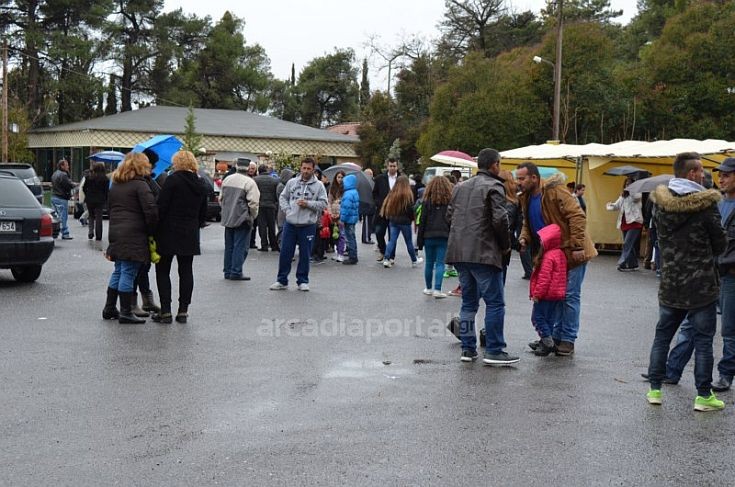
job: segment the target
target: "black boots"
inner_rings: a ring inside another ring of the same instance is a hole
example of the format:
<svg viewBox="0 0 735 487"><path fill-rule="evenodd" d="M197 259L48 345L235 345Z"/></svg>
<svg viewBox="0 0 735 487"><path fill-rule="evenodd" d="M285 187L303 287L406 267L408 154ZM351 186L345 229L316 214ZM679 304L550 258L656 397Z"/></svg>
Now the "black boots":
<svg viewBox="0 0 735 487"><path fill-rule="evenodd" d="M102 311L102 316L104 320L119 319L119 313L116 306L117 305L118 291L115 289L108 287L107 292L107 299L104 307Z"/></svg>
<svg viewBox="0 0 735 487"><path fill-rule="evenodd" d="M173 320L172 319L172 315L170 309L170 303L161 302L160 312L156 313L156 312L153 313L151 318L154 322L166 324L171 324Z"/></svg>
<svg viewBox="0 0 735 487"><path fill-rule="evenodd" d="M180 303L179 308L177 314L175 318L176 322L181 323L187 323L188 313L188 305L185 305Z"/></svg>
<svg viewBox="0 0 735 487"><path fill-rule="evenodd" d="M146 292L140 291L142 302L142 310L149 312L156 313L160 313L160 308L155 304L153 292L149 290Z"/></svg>
<svg viewBox="0 0 735 487"><path fill-rule="evenodd" d="M119 293L121 305L119 319L119 323L124 324L142 324L146 322L145 320L134 315L132 309L135 294L133 291L128 293Z"/></svg>

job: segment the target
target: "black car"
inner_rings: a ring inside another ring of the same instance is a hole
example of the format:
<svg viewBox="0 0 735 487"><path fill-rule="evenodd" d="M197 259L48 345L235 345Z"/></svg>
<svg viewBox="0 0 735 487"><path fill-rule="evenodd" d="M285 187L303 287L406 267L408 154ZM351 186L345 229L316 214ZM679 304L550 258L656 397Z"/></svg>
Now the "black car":
<svg viewBox="0 0 735 487"><path fill-rule="evenodd" d="M209 174L205 170L200 170L198 174L207 191L207 210L206 219L209 220L221 221L221 206L219 200L219 195L214 182Z"/></svg>
<svg viewBox="0 0 735 487"><path fill-rule="evenodd" d="M15 279L22 282L33 282L39 277L43 265L49 258L54 248L52 216L44 210L23 182L16 177L0 170L0 269L10 269Z"/></svg>
<svg viewBox="0 0 735 487"><path fill-rule="evenodd" d="M39 203L42 203L43 195L43 190L40 179L36 174L34 169L30 164L24 163L0 163L0 171L10 172L23 181L37 199Z"/></svg>

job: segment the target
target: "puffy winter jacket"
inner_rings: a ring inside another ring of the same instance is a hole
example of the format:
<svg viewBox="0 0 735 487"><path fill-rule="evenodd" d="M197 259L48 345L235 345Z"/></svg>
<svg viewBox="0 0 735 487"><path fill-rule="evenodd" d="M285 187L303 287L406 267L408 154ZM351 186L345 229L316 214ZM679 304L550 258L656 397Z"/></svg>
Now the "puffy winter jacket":
<svg viewBox="0 0 735 487"><path fill-rule="evenodd" d="M546 301L557 301L565 299L567 275L567 265L565 253L560 248L562 237L561 228L555 223L542 228L538 233L544 250L540 264L533 271L530 282L530 298Z"/></svg>
<svg viewBox="0 0 735 487"><path fill-rule="evenodd" d="M359 219L359 205L360 207L359 195L357 189L357 179L355 175L352 174L345 176L343 181L344 191L341 201L340 208L340 220L346 224L356 224Z"/></svg>

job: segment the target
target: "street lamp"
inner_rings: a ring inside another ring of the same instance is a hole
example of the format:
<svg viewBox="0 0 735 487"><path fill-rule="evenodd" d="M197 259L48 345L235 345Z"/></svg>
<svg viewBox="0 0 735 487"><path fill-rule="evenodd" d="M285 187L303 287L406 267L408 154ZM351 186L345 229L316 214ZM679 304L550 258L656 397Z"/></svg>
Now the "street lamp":
<svg viewBox="0 0 735 487"><path fill-rule="evenodd" d="M561 87L562 53L563 27L563 0L558 0L557 5L558 10L557 29L556 58L555 64L538 56L533 56L533 60L536 64L543 62L552 66L554 70L554 95L553 118L553 140L559 144L560 109Z"/></svg>

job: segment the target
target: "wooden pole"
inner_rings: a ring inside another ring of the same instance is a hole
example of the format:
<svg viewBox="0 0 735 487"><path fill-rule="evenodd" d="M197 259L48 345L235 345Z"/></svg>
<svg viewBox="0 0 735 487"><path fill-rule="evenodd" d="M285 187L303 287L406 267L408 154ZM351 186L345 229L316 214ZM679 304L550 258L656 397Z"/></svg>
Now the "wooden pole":
<svg viewBox="0 0 735 487"><path fill-rule="evenodd" d="M553 139L560 142L560 109L561 87L562 55L563 27L563 0L558 0L557 40L556 41L556 60L554 64L554 87L553 128Z"/></svg>
<svg viewBox="0 0 735 487"><path fill-rule="evenodd" d="M7 79L8 50L7 39L3 39L2 81L2 86L2 162L8 162L8 93L9 85Z"/></svg>

